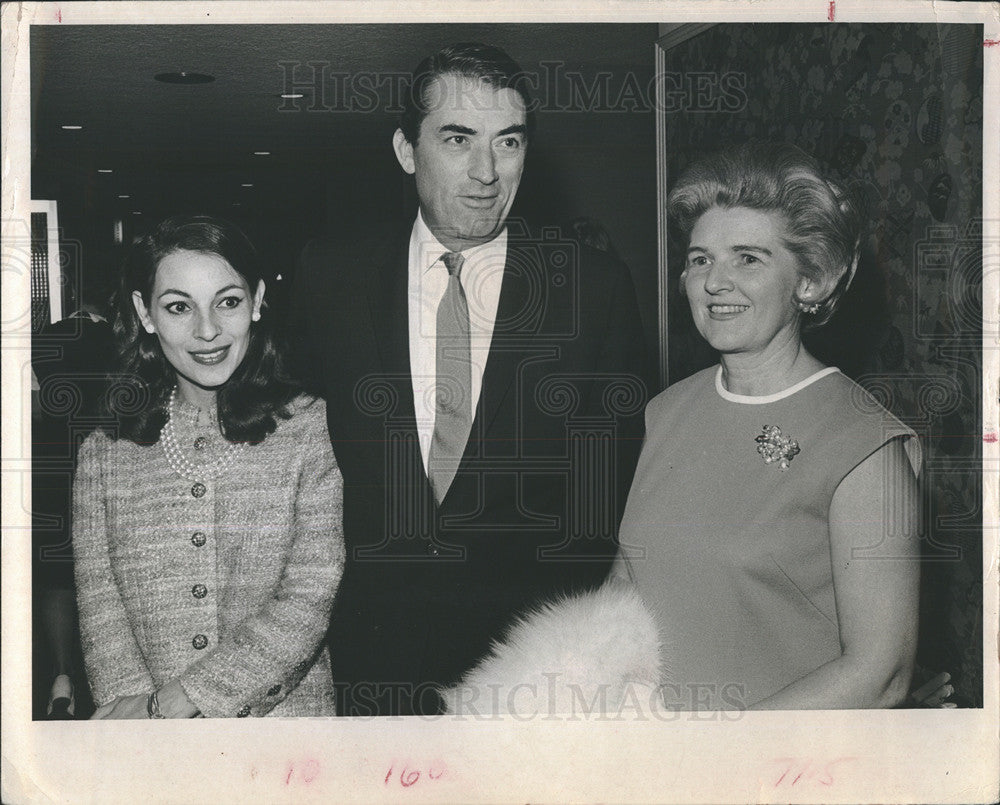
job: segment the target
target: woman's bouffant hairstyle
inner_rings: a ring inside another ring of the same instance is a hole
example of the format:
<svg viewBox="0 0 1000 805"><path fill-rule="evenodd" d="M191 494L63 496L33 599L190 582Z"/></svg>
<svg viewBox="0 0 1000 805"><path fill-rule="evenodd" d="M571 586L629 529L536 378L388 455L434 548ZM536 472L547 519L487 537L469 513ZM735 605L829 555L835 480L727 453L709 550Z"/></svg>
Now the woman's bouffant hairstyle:
<svg viewBox="0 0 1000 805"><path fill-rule="evenodd" d="M139 386L128 396L139 405L125 404L109 413L119 422L118 435L140 444L155 444L167 419L169 399L176 382L176 371L164 356L157 336L146 332L133 305L132 294L138 290L149 310L156 272L163 258L180 250L220 256L240 275L252 295L263 277L262 268L255 248L239 228L224 220L205 215L178 215L162 221L151 233L136 239L126 256L114 302L114 328L117 351L117 372L128 382ZM224 436L231 442L259 443L276 428L276 418L289 418L288 405L299 393L299 386L285 374L280 353L263 308L260 321L251 323L248 349L240 365L217 393L217 414Z"/></svg>
<svg viewBox="0 0 1000 805"><path fill-rule="evenodd" d="M798 260L800 273L826 291L826 296L808 300L819 304L819 310L805 318L805 326L820 326L829 320L854 277L859 257L861 222L856 204L848 193L824 177L817 161L794 145L781 143L750 143L727 149L690 165L682 174L667 199L667 212L686 242L698 219L712 207L730 208L741 207L781 214L787 224L783 244Z"/></svg>

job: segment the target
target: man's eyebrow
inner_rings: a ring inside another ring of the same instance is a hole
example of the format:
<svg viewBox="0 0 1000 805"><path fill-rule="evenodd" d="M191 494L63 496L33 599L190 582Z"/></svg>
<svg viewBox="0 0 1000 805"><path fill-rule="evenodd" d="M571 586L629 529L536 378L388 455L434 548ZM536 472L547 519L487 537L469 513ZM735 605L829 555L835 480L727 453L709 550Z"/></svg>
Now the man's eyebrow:
<svg viewBox="0 0 1000 805"><path fill-rule="evenodd" d="M439 132L452 132L467 135L473 135L477 133L474 129L457 124L445 124L440 127Z"/></svg>
<svg viewBox="0 0 1000 805"><path fill-rule="evenodd" d="M498 132L496 136L504 136L512 134L526 134L528 128L523 124L518 124L507 127Z"/></svg>
<svg viewBox="0 0 1000 805"><path fill-rule="evenodd" d="M439 129L440 132L449 132L466 135L474 135L479 132L472 128L458 124L444 124ZM522 124L516 124L505 128L496 133L496 137L508 136L512 134L526 134L527 130L526 126Z"/></svg>

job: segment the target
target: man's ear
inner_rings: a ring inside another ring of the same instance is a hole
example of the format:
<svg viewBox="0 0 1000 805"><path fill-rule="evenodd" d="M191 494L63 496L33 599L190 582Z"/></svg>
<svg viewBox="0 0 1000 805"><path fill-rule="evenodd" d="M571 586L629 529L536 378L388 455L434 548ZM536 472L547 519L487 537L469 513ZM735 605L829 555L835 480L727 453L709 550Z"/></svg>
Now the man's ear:
<svg viewBox="0 0 1000 805"><path fill-rule="evenodd" d="M132 291L132 302L142 325L146 332L151 334L155 333L155 326L149 314L145 304L139 291Z"/></svg>
<svg viewBox="0 0 1000 805"><path fill-rule="evenodd" d="M252 313L252 321L259 321L261 316L261 309L263 302L266 287L263 279L260 279L256 291L253 296Z"/></svg>
<svg viewBox="0 0 1000 805"><path fill-rule="evenodd" d="M413 146L407 139L401 129L397 128L393 137L393 146L398 162L406 173L413 174L415 170L413 152Z"/></svg>

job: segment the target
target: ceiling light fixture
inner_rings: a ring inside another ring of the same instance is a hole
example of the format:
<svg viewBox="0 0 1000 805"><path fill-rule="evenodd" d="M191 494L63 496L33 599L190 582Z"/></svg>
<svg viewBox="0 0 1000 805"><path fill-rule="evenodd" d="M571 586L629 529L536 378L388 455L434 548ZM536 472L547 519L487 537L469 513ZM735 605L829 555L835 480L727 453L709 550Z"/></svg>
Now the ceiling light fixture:
<svg viewBox="0 0 1000 805"><path fill-rule="evenodd" d="M113 169L98 169L97 171L98 173L107 174L113 173Z"/></svg>
<svg viewBox="0 0 1000 805"><path fill-rule="evenodd" d="M300 99L305 97L304 93L282 93L278 96L283 99Z"/></svg>
<svg viewBox="0 0 1000 805"><path fill-rule="evenodd" d="M130 197L130 195L124 194L119 194L118 197L120 199L129 199Z"/></svg>
<svg viewBox="0 0 1000 805"><path fill-rule="evenodd" d="M82 130L84 126L73 124L61 125L62 130Z"/></svg>
<svg viewBox="0 0 1000 805"><path fill-rule="evenodd" d="M179 72L167 72L154 75L155 80L165 83L178 84L200 84L213 82L216 78L211 75L194 72L181 71Z"/></svg>
<svg viewBox="0 0 1000 805"><path fill-rule="evenodd" d="M243 183L242 182L241 187L246 188L252 188L254 185L251 183Z"/></svg>
<svg viewBox="0 0 1000 805"><path fill-rule="evenodd" d="M262 156L269 155L272 153L269 151L254 151L253 154L255 155Z"/></svg>

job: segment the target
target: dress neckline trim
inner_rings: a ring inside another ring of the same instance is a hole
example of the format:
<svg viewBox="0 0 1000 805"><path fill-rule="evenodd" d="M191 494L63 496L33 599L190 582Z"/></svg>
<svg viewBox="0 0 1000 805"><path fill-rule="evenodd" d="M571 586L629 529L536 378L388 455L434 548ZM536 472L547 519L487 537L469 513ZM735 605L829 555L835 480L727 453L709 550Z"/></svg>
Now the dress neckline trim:
<svg viewBox="0 0 1000 805"><path fill-rule="evenodd" d="M794 394L824 377L841 371L836 367L827 367L817 372L788 388L776 393L768 395L742 395L731 392L725 388L722 382L722 365L717 368L715 379L715 387L721 397L729 401L745 404L765 404L781 400Z"/></svg>
<svg viewBox="0 0 1000 805"><path fill-rule="evenodd" d="M173 412L176 427L183 429L188 428L200 428L219 429L217 407L215 401L210 407L203 407L187 401L178 393L174 402Z"/></svg>

